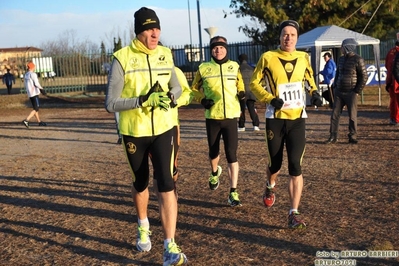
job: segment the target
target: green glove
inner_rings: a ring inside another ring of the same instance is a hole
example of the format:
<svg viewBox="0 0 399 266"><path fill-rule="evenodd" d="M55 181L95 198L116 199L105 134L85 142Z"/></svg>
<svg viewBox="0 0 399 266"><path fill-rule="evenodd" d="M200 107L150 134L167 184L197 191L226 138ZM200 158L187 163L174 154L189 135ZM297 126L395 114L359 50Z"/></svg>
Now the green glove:
<svg viewBox="0 0 399 266"><path fill-rule="evenodd" d="M167 94L167 92L153 92L148 98L145 102L142 103L142 107L155 107L159 106L161 108L165 110L168 110L170 102L171 101Z"/></svg>
<svg viewBox="0 0 399 266"><path fill-rule="evenodd" d="M139 102L142 107L142 105L143 103L148 100L149 96L154 92L161 92L163 91L158 81L156 81L156 82L150 89L147 93L146 95L139 96Z"/></svg>

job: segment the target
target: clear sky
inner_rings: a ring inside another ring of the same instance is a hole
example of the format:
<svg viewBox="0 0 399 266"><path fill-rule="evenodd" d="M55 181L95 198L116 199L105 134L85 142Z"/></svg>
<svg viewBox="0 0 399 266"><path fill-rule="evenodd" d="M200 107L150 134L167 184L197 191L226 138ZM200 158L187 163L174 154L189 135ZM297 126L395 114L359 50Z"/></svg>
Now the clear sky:
<svg viewBox="0 0 399 266"><path fill-rule="evenodd" d="M215 34L225 36L229 42L237 42L248 41L248 38L237 29L245 24L250 25L249 18L237 18L233 15L227 15L226 19L223 14L230 12L230 0L113 0L28 0L8 1L2 0L0 6L0 48L8 48L29 46L40 47L40 45L50 41L55 42L66 35L74 37L76 42L83 42L87 40L99 45L103 41L108 49L113 49L113 37L121 37L124 46L128 41L128 29L134 22L134 12L143 6L154 9L161 21L161 40L164 45L171 46L180 46L192 43L199 44L199 25L201 25L202 44L209 43L209 36L203 28L214 27L218 28ZM198 20L198 3L199 5L200 20Z"/></svg>

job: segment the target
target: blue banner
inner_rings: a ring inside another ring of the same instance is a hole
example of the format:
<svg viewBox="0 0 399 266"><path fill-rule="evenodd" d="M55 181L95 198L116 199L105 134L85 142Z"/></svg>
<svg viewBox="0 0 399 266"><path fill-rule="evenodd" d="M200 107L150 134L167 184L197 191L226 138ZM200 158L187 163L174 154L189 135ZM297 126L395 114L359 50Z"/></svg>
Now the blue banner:
<svg viewBox="0 0 399 266"><path fill-rule="evenodd" d="M366 86L379 85L378 78L378 74L377 69L375 65L366 65L366 67L368 75L368 79L366 85ZM387 70L385 66L385 64L381 64L380 67L380 76L381 84L385 84L387 74Z"/></svg>

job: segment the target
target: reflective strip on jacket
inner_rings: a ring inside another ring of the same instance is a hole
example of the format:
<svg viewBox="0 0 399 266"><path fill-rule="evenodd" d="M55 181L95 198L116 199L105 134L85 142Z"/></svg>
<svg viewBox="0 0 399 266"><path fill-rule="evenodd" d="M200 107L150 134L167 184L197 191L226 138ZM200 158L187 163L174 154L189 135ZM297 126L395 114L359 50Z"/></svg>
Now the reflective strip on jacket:
<svg viewBox="0 0 399 266"><path fill-rule="evenodd" d="M230 60L220 65L214 62L212 58L210 62L206 62L201 64L198 71L202 81L194 80L193 91L199 90L202 87L206 99L211 99L214 101L214 105L209 109L205 109L205 118L218 120L238 118L240 115L240 106L237 94L240 91L245 91L243 80L240 72L238 63Z"/></svg>

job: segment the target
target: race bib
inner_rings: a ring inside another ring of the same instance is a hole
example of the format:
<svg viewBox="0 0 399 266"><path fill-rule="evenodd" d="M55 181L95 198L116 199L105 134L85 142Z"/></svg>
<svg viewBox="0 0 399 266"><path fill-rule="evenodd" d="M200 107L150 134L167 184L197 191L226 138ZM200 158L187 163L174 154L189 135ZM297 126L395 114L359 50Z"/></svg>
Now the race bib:
<svg viewBox="0 0 399 266"><path fill-rule="evenodd" d="M292 82L294 83L279 84L278 87L279 94L279 98L283 99L284 103L283 107L281 108L282 110L293 109L303 106L303 95L302 82Z"/></svg>

